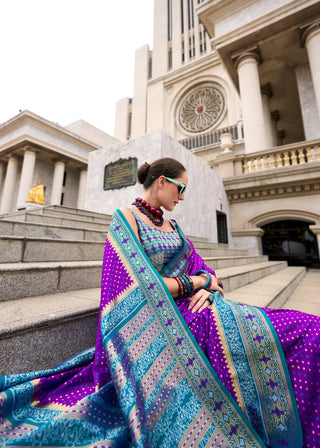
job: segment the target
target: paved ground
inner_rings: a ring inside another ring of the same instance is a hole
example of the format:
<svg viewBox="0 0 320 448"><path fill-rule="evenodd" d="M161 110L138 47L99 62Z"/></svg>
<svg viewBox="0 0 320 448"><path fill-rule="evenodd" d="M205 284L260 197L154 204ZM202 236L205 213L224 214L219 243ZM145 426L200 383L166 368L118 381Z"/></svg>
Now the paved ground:
<svg viewBox="0 0 320 448"><path fill-rule="evenodd" d="M288 300L283 307L287 309L294 309L315 315L320 316L320 269L310 269L306 274L298 286L297 286L295 291Z"/></svg>

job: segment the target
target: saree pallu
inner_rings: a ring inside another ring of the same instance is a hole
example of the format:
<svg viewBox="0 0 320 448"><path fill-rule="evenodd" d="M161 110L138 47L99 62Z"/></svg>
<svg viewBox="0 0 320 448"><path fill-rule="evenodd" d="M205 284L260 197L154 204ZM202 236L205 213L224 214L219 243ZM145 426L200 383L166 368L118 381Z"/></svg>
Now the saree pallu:
<svg viewBox="0 0 320 448"><path fill-rule="evenodd" d="M186 309L187 301L174 301L160 275L153 267L121 212L117 211L112 220L105 248L102 277L100 313L96 347L80 354L53 369L32 373L0 377L0 446L62 446L126 448L135 447L167 448L186 447L210 448L255 447L283 447L298 448L302 446L302 436L298 413L288 373L279 342L264 312L256 308L227 301L217 294L211 307L197 314L209 318L208 338L213 331L217 337L199 346L196 335L203 330L199 319L193 327L195 316ZM191 273L203 266L201 258L196 255L188 241L183 237L184 247L161 274L169 276L184 272ZM215 345L216 350L211 360L208 352L210 343Z"/></svg>

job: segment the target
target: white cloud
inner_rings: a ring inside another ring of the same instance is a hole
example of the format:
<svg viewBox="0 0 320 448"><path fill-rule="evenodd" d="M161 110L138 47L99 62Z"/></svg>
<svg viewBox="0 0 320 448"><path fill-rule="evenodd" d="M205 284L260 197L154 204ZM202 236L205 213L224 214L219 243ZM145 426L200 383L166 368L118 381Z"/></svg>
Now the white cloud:
<svg viewBox="0 0 320 448"><path fill-rule="evenodd" d="M65 125L82 118L108 133L113 134L116 101L133 93L134 56L136 49L147 43L152 49L153 41L153 0L0 0L0 12L2 23L0 29L0 37L2 45L0 81L0 123L10 119L22 110L27 109L49 120Z"/></svg>

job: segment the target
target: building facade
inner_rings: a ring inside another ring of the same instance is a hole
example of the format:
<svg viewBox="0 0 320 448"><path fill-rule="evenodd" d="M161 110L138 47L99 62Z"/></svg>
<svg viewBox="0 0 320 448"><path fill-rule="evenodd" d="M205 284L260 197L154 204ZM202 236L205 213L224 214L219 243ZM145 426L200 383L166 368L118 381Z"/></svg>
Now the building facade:
<svg viewBox="0 0 320 448"><path fill-rule="evenodd" d="M49 121L29 111L24 111L0 126L0 215L38 206L31 202L27 202L29 191L40 183L44 186L44 205L62 205L84 209L87 178L87 167L89 153L115 142L117 140L82 120L65 127Z"/></svg>
<svg viewBox="0 0 320 448"><path fill-rule="evenodd" d="M125 98L117 102L115 137L122 141L161 129L205 161L223 177L231 208L231 230L234 245L240 248L247 248L253 253L265 253L276 259L283 257L290 262L305 260L309 264L319 259L320 223L320 2L313 0L176 0L154 0L154 34L153 51L146 45L136 51L133 99ZM303 246L301 254L285 253L283 242L292 239L298 240Z"/></svg>

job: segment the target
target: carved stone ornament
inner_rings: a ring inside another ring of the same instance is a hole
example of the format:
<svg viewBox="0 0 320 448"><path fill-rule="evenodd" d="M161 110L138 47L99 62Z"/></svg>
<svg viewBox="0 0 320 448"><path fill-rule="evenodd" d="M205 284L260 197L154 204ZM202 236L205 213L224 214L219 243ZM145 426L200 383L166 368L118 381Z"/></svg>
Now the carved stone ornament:
<svg viewBox="0 0 320 448"><path fill-rule="evenodd" d="M223 89L217 85L212 83L207 83L195 87L184 96L180 103L177 116L178 122L182 130L192 133L199 133L210 129L220 121L225 112L225 99Z"/></svg>

